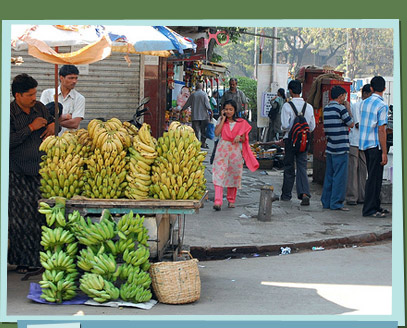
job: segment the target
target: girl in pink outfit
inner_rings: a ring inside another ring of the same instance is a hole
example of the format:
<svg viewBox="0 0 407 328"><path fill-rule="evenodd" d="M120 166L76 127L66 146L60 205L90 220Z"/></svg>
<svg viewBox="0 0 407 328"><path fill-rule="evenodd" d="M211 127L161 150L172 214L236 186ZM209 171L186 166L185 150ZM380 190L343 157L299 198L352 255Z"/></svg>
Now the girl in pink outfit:
<svg viewBox="0 0 407 328"><path fill-rule="evenodd" d="M223 187L227 187L227 193L228 207L231 208L235 207L235 203L237 190L241 188L241 181L243 169L243 160L245 160L247 166L251 171L255 171L259 165L250 148L248 135L251 129L251 127L247 121L236 116L237 103L233 100L229 100L224 103L224 107L222 111L215 130L215 136L221 136L215 154L213 165L213 181L215 189L215 199L213 208L218 211L221 210L223 195Z"/></svg>

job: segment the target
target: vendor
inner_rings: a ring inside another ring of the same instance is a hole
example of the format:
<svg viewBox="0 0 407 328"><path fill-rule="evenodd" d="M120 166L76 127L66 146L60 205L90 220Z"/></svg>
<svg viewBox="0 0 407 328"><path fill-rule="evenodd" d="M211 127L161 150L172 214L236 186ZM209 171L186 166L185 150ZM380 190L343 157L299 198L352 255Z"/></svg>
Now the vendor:
<svg viewBox="0 0 407 328"><path fill-rule="evenodd" d="M12 265L17 265L16 272L24 274L32 267L40 267L39 253L41 249L41 227L45 222L45 217L37 211L38 201L41 197L39 189L40 183L39 166L43 153L39 152L39 147L43 140L49 136L54 134L55 128L54 120L45 106L40 102L36 101L37 81L26 73L14 77L12 84L12 94L15 99L10 105L10 139L9 162L9 190L8 213L9 226L8 235L9 240L8 263Z"/></svg>

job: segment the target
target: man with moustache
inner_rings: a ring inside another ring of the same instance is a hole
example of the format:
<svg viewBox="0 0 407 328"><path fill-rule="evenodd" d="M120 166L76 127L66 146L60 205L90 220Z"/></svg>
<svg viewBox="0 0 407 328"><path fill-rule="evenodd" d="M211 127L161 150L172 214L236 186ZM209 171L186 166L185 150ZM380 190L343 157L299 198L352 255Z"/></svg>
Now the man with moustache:
<svg viewBox="0 0 407 328"><path fill-rule="evenodd" d="M41 197L39 189L40 183L39 166L43 153L39 151L39 147L43 140L55 132L54 120L45 106L36 100L37 80L26 74L20 74L13 79L12 86L12 94L14 98L10 105L10 138L9 161L9 191L8 214L9 226L8 235L9 239L8 264L17 265L17 272L24 274L32 267L40 267L39 252L41 248L41 227L45 222L44 216L38 212L38 201Z"/></svg>

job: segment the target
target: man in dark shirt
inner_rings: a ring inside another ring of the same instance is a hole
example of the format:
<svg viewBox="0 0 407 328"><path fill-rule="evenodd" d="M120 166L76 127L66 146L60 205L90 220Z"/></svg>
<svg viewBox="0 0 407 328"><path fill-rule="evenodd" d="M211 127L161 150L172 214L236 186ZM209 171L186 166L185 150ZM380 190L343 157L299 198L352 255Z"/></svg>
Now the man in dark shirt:
<svg viewBox="0 0 407 328"><path fill-rule="evenodd" d="M10 105L10 141L9 174L9 201L8 206L9 228L9 236L8 264L17 265L17 272L26 273L30 266L35 267L40 266L39 257L41 234L41 226L45 221L43 215L39 214L37 209L40 196L39 188L40 184L39 165L43 154L39 150L39 146L44 139L54 133L55 129L54 120L45 106L40 102L36 101L37 81L26 73L14 77L12 84L12 94L15 99Z"/></svg>

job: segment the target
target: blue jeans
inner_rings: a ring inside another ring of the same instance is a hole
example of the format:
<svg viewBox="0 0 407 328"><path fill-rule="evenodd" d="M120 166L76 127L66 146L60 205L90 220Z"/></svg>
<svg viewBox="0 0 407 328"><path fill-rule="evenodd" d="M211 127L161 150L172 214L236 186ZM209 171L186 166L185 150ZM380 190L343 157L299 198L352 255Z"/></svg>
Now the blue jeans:
<svg viewBox="0 0 407 328"><path fill-rule="evenodd" d="M347 183L348 159L348 153L343 154L326 154L326 168L322 194L321 199L322 204L324 208L329 208L333 210L338 209L343 207L343 203L345 199Z"/></svg>

